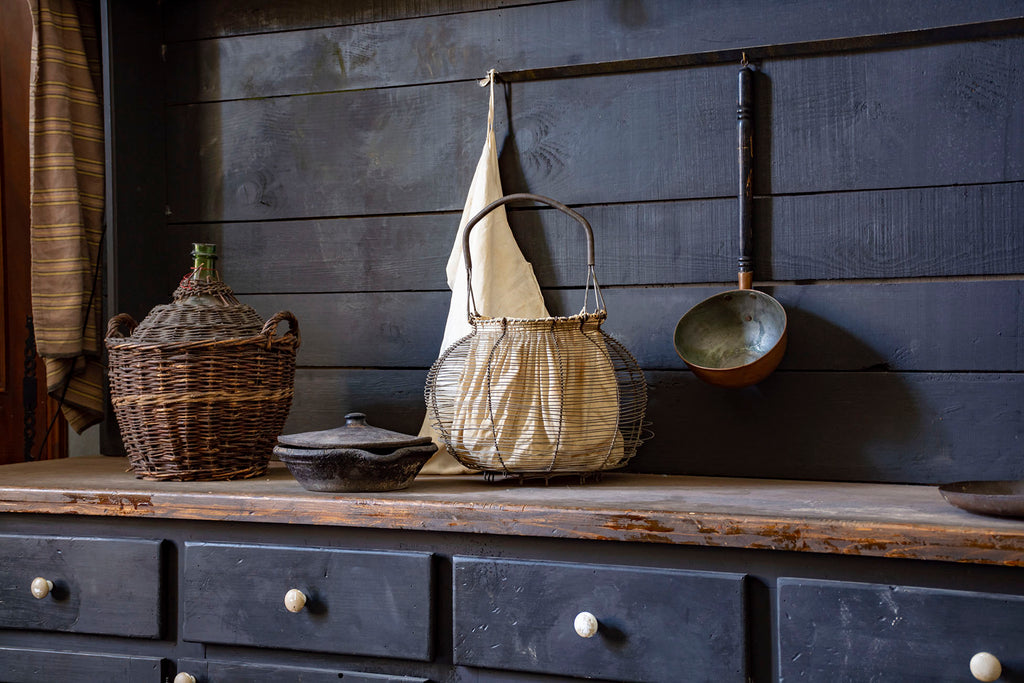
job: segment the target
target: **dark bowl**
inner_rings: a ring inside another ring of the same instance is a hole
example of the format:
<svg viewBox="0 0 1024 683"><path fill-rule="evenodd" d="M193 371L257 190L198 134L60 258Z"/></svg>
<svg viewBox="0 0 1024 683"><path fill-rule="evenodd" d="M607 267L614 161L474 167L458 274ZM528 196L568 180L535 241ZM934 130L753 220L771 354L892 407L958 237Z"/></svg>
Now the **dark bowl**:
<svg viewBox="0 0 1024 683"><path fill-rule="evenodd" d="M964 481L945 484L939 487L940 493L950 504L973 513L1018 518L1024 517L1024 480L994 480L992 481Z"/></svg>
<svg viewBox="0 0 1024 683"><path fill-rule="evenodd" d="M408 487L427 461L437 451L437 446L431 443L388 450L349 448L315 449L297 448L279 445L275 447L274 453L286 466L299 483L307 490L319 492L375 492L397 490Z"/></svg>

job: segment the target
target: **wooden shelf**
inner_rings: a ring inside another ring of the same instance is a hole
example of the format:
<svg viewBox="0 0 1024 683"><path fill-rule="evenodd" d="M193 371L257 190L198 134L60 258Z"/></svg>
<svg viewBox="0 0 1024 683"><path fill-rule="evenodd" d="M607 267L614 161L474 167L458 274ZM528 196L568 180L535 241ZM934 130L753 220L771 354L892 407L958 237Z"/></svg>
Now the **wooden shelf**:
<svg viewBox="0 0 1024 683"><path fill-rule="evenodd" d="M230 482L153 482L136 479L124 459L96 456L2 466L0 470L0 512L92 515L262 522L678 544L845 554L1021 566L1024 562L1024 521L974 515L949 506L933 486L924 486L622 474L608 474L598 483L485 483L481 477L420 477L405 491L370 494L311 493L301 488L280 463L273 463L266 477Z"/></svg>

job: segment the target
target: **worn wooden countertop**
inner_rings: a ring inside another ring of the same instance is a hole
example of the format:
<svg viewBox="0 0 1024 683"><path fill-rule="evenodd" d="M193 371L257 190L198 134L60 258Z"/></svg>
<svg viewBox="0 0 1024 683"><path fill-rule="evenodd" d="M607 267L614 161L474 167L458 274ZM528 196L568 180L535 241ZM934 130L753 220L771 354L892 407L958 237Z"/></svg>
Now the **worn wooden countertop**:
<svg viewBox="0 0 1024 683"><path fill-rule="evenodd" d="M126 459L98 456L0 466L0 512L94 515L307 524L375 528L421 530L771 549L1024 566L1024 521L974 515L949 506L933 486L922 486L626 474L607 474L597 483L485 483L480 476L420 477L405 491L371 494L311 493L300 487L281 463L272 463L267 477L231 482L154 482L139 480L126 471Z"/></svg>

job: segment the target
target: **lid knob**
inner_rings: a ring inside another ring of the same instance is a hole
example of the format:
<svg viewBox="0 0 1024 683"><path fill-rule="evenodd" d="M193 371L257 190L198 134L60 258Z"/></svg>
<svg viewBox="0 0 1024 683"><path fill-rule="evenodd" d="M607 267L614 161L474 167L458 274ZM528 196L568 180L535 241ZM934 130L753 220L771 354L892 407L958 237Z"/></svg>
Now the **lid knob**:
<svg viewBox="0 0 1024 683"><path fill-rule="evenodd" d="M365 425L366 417L365 413L356 412L345 414L346 426L356 426Z"/></svg>

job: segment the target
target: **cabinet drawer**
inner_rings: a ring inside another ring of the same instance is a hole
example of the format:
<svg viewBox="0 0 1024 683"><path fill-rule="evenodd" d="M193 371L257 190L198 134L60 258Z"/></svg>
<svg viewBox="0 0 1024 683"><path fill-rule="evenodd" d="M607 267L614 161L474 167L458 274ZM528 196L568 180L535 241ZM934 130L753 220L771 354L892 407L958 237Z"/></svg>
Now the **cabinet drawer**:
<svg viewBox="0 0 1024 683"><path fill-rule="evenodd" d="M182 638L191 641L425 660L432 658L432 559L429 553L375 552L206 543L185 543ZM285 605L285 595L294 588L307 598L299 612L290 612Z"/></svg>
<svg viewBox="0 0 1024 683"><path fill-rule="evenodd" d="M742 681L746 680L745 577L735 574L457 557L454 561L454 656L455 664L626 681ZM576 633L574 622L581 611L595 615L599 626L596 634L585 639Z"/></svg>
<svg viewBox="0 0 1024 683"><path fill-rule="evenodd" d="M977 652L988 652L1000 660L1004 673L1024 673L1024 597L960 591L871 584L785 578L778 581L779 610L778 615L780 679L787 681L910 681L971 681L970 661Z"/></svg>
<svg viewBox="0 0 1024 683"><path fill-rule="evenodd" d="M231 662L195 660L179 660L177 668L178 672L189 673L196 679L196 683L279 683L283 681L299 681L303 683L337 683L340 679L347 683L428 683L428 679L423 678L361 672L344 670L242 663L244 662Z"/></svg>
<svg viewBox="0 0 1024 683"><path fill-rule="evenodd" d="M23 650L0 647L0 679L6 683L52 683L56 681L63 683L93 683L97 681L122 681L126 683L159 683L163 680L162 671L163 659L148 657L90 654L40 650Z"/></svg>
<svg viewBox="0 0 1024 683"><path fill-rule="evenodd" d="M0 627L158 638L162 628L161 541L137 540L0 535ZM44 597L36 598L30 589L37 576L51 582L52 586Z"/></svg>

